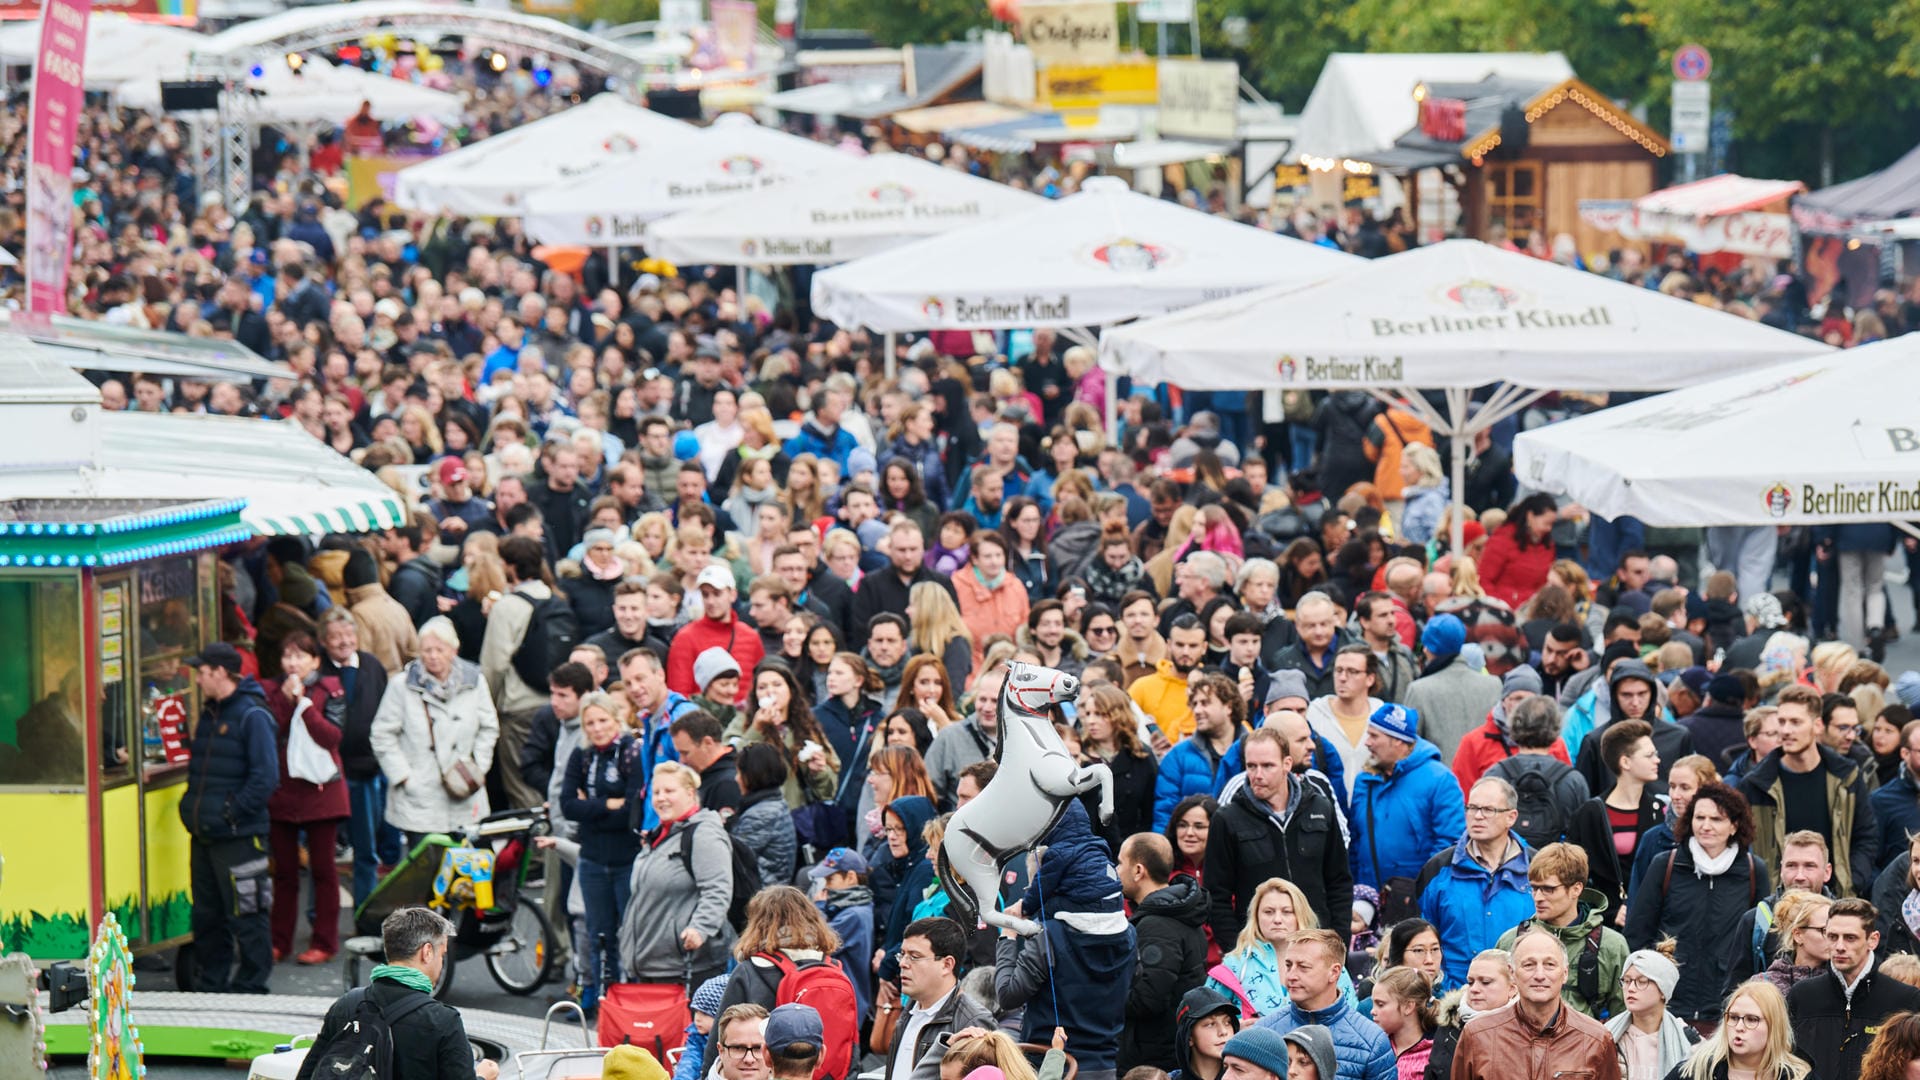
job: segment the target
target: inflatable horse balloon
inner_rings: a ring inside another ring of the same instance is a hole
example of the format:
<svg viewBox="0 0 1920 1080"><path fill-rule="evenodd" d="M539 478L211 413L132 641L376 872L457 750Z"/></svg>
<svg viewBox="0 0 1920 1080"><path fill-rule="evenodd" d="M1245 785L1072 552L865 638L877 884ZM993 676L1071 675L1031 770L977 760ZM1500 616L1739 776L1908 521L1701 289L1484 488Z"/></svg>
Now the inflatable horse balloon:
<svg viewBox="0 0 1920 1080"><path fill-rule="evenodd" d="M997 909L998 886L1006 863L1032 849L1049 834L1071 800L1099 786L1101 822L1111 819L1114 798L1112 777L1106 764L1079 765L1052 726L1058 704L1071 700L1079 689L1078 679L1057 670L1012 662L999 702L996 756L998 771L980 795L956 812L948 823L936 865L941 884L966 925L969 910L992 927L1031 936L1041 931L1037 922L1006 915Z"/></svg>

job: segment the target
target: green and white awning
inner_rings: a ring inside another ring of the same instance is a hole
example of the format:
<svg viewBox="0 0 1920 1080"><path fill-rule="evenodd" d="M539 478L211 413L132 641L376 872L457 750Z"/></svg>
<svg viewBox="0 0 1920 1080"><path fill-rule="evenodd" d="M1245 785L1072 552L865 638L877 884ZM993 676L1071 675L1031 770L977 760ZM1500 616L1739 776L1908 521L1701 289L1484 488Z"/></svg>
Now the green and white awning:
<svg viewBox="0 0 1920 1080"><path fill-rule="evenodd" d="M250 506L243 514L243 519L258 535L319 535L329 533L355 533L381 530L403 524L406 518L396 498L388 496L377 500L350 502L279 516L262 513Z"/></svg>

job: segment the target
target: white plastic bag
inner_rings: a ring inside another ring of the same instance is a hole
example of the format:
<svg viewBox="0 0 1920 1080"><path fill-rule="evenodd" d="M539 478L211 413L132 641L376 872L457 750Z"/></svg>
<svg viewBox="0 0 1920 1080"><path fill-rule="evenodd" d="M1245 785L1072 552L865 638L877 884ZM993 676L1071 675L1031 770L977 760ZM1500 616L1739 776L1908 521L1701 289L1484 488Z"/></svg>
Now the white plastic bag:
<svg viewBox="0 0 1920 1080"><path fill-rule="evenodd" d="M287 756L288 771L291 776L322 786L337 777L339 772L331 754L317 743L308 730L303 715L312 707L309 698L302 697L297 704L291 724Z"/></svg>

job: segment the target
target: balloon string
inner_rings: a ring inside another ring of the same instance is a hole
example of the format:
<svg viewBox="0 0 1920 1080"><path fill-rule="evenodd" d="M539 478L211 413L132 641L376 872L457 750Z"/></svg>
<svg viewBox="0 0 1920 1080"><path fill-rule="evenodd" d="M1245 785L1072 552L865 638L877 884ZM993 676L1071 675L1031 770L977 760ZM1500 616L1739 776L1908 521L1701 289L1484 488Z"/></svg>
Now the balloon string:
<svg viewBox="0 0 1920 1080"><path fill-rule="evenodd" d="M1036 863L1034 880L1039 910L1040 934L1045 952L1048 974L1048 983L1055 1025L1060 1026L1061 1019L1058 1009L1057 986L1057 970L1051 946L1051 941L1045 929L1044 878L1040 866ZM1048 1032L1046 1041L1051 1042L1052 1033Z"/></svg>

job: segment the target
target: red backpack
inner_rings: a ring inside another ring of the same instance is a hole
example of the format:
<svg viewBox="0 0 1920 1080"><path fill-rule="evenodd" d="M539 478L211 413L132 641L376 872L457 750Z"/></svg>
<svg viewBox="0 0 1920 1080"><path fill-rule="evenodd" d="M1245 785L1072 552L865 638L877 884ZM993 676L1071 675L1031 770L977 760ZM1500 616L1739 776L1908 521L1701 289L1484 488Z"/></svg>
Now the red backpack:
<svg viewBox="0 0 1920 1080"><path fill-rule="evenodd" d="M761 953L755 958L767 961L780 971L775 1005L795 1003L811 1006L821 1016L825 1038L821 1059L813 1080L850 1080L858 1028L857 1002L851 981L838 962L832 958L796 961L782 953Z"/></svg>

